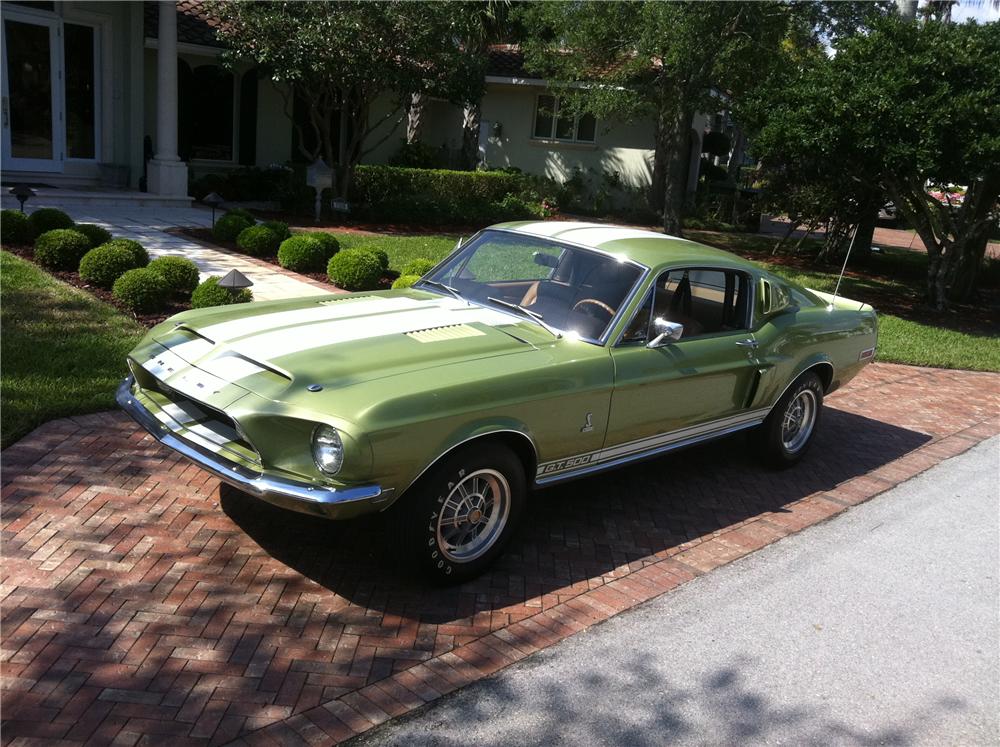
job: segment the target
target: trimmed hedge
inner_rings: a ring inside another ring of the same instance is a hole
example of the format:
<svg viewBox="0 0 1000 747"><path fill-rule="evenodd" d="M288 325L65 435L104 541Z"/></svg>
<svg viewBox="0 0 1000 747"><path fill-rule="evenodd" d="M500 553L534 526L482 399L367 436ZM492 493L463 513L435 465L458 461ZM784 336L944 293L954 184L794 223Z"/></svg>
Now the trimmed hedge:
<svg viewBox="0 0 1000 747"><path fill-rule="evenodd" d="M387 270L389 266L389 258L387 253L380 248L361 245L363 246L354 247L354 251L365 252L374 255L378 261L383 271Z"/></svg>
<svg viewBox="0 0 1000 747"><path fill-rule="evenodd" d="M110 231L100 226L93 224L85 224L75 224L74 229L87 236L90 240L93 246L97 247L112 240L112 235Z"/></svg>
<svg viewBox="0 0 1000 747"><path fill-rule="evenodd" d="M163 309L170 295L169 287L161 275L145 267L129 270L116 280L112 287L112 296L135 313L154 313Z"/></svg>
<svg viewBox="0 0 1000 747"><path fill-rule="evenodd" d="M411 168L377 165L356 167L351 199L360 206L359 211L365 217L376 220L430 225L455 224L477 224L544 217L543 200L554 204L558 189L554 182L545 178L518 172L498 171L465 171Z"/></svg>
<svg viewBox="0 0 1000 747"><path fill-rule="evenodd" d="M272 230L263 226L250 226L241 231L238 235L236 241L238 247L242 252L255 257L267 257L272 256L277 252L280 242L279 236Z"/></svg>
<svg viewBox="0 0 1000 747"><path fill-rule="evenodd" d="M420 277L427 274L437 263L431 260L423 258L416 258L402 267L401 276L412 275Z"/></svg>
<svg viewBox="0 0 1000 747"><path fill-rule="evenodd" d="M74 227L74 222L71 217L64 212L54 208L41 208L29 214L28 219L36 236L49 231L59 229L68 229Z"/></svg>
<svg viewBox="0 0 1000 747"><path fill-rule="evenodd" d="M213 236L216 240L228 242L235 241L242 231L252 226L253 223L240 215L234 214L230 212L225 214L216 221L212 230Z"/></svg>
<svg viewBox="0 0 1000 747"><path fill-rule="evenodd" d="M247 288L241 289L233 295L229 290L218 285L220 278L216 276L211 276L197 286L192 294L191 301L192 308L202 308L248 302L252 301L252 292Z"/></svg>
<svg viewBox="0 0 1000 747"><path fill-rule="evenodd" d="M28 217L20 211L5 209L0 212L0 239L5 244L16 246L30 245L34 236L34 232Z"/></svg>
<svg viewBox="0 0 1000 747"><path fill-rule="evenodd" d="M56 229L43 232L34 242L34 256L37 262L48 269L55 270L73 271L77 269L82 258L92 247L89 239L83 234L71 229Z"/></svg>
<svg viewBox="0 0 1000 747"><path fill-rule="evenodd" d="M127 247L110 243L105 243L87 252L79 262L79 276L86 282L99 287L108 289L112 287L116 280L129 270L143 266L137 263L135 254Z"/></svg>
<svg viewBox="0 0 1000 747"><path fill-rule="evenodd" d="M135 267L141 267L146 266L149 262L149 257L148 253L140 243L134 240L122 238L118 238L104 243L111 245L123 247L133 254L135 258Z"/></svg>
<svg viewBox="0 0 1000 747"><path fill-rule="evenodd" d="M325 259L329 259L340 250L340 243L334 235L323 232L314 232L310 234L324 247L326 255Z"/></svg>
<svg viewBox="0 0 1000 747"><path fill-rule="evenodd" d="M404 289L412 286L421 279L420 275L410 274L403 274L392 283L392 289Z"/></svg>
<svg viewBox="0 0 1000 747"><path fill-rule="evenodd" d="M268 228L278 235L280 241L284 241L292 235L287 223L275 220L265 221L260 224L262 226Z"/></svg>
<svg viewBox="0 0 1000 747"><path fill-rule="evenodd" d="M381 263L377 255L371 252L357 249L350 249L338 253L329 260L327 267L327 273L330 280L338 286L349 291L371 290L377 287L384 271Z"/></svg>
<svg viewBox="0 0 1000 747"><path fill-rule="evenodd" d="M171 293L188 296L192 293L199 283L199 270L195 263L185 258L174 256L162 256L149 263L148 268L161 276L165 281L170 289Z"/></svg>
<svg viewBox="0 0 1000 747"><path fill-rule="evenodd" d="M225 215L235 215L243 218L252 225L256 224L256 218L251 212L243 208L233 208L226 211Z"/></svg>
<svg viewBox="0 0 1000 747"><path fill-rule="evenodd" d="M303 233L294 235L282 242L278 250L278 261L281 266L287 269L298 272L321 272L330 258L321 242L312 233Z"/></svg>

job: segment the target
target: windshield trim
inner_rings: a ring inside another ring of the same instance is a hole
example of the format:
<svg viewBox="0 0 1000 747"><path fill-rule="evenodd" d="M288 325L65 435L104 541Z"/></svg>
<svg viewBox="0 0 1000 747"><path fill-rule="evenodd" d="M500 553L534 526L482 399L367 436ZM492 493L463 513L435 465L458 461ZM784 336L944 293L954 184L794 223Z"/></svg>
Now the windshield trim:
<svg viewBox="0 0 1000 747"><path fill-rule="evenodd" d="M585 337L562 329L563 339L573 339L604 347L638 292L651 272L648 266L630 258L622 259L620 254L610 252L594 247L566 240L542 236L512 229L497 227L487 227L477 232L464 241L429 271L423 277L430 277L472 242L487 232L503 233L532 238L555 245L583 250L598 254L632 265L640 270L639 275L619 306L614 317L609 322L600 338ZM484 305L476 300L467 298L463 294L462 299L467 302L504 313L520 321L533 321L526 317L493 304ZM425 286L420 289L449 298L454 298L450 294Z"/></svg>

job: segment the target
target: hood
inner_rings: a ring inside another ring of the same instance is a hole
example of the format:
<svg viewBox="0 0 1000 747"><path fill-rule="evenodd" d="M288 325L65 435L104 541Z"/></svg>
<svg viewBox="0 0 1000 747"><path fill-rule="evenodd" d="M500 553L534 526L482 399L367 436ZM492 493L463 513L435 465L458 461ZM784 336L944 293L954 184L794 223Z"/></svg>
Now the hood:
<svg viewBox="0 0 1000 747"><path fill-rule="evenodd" d="M236 316L230 313L179 318L177 326L153 338L183 362L248 391L276 400L316 384L327 390L471 359L480 359L534 350L540 329L531 322L522 322L512 315L425 292L409 292L405 294L379 293L323 297L255 308L252 304Z"/></svg>

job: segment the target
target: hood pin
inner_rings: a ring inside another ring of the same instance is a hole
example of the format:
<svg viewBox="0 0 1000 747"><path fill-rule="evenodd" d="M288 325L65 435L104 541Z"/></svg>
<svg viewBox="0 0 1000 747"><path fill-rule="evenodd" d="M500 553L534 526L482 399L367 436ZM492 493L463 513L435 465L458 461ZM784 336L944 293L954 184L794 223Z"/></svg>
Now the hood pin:
<svg viewBox="0 0 1000 747"><path fill-rule="evenodd" d="M318 392L322 390L323 388L321 385L317 384L312 384L307 387L308 392Z"/></svg>

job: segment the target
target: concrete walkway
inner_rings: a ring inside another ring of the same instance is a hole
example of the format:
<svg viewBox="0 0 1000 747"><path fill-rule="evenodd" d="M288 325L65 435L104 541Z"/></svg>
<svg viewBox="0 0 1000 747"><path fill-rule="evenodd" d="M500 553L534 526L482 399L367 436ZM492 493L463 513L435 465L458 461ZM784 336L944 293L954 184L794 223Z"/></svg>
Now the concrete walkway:
<svg viewBox="0 0 1000 747"><path fill-rule="evenodd" d="M195 262L198 266L203 280L210 275L221 276L236 268L253 282L254 299L260 301L309 296L324 295L326 291L278 271L270 265L234 253L208 248L182 236L166 233L167 229L179 227L211 227L211 211L200 208L122 207L77 206L79 207L60 207L79 223L93 223L105 227L117 237L133 239L141 243L152 257L171 255L182 256ZM28 213L44 204L29 205Z"/></svg>
<svg viewBox="0 0 1000 747"><path fill-rule="evenodd" d="M568 640L461 691L412 717L389 723L359 741L366 745L728 745L787 744L994 745L1000 743L1000 714L996 707L1000 673L997 632L998 460L1000 438L994 438L822 526L816 526Z"/></svg>

